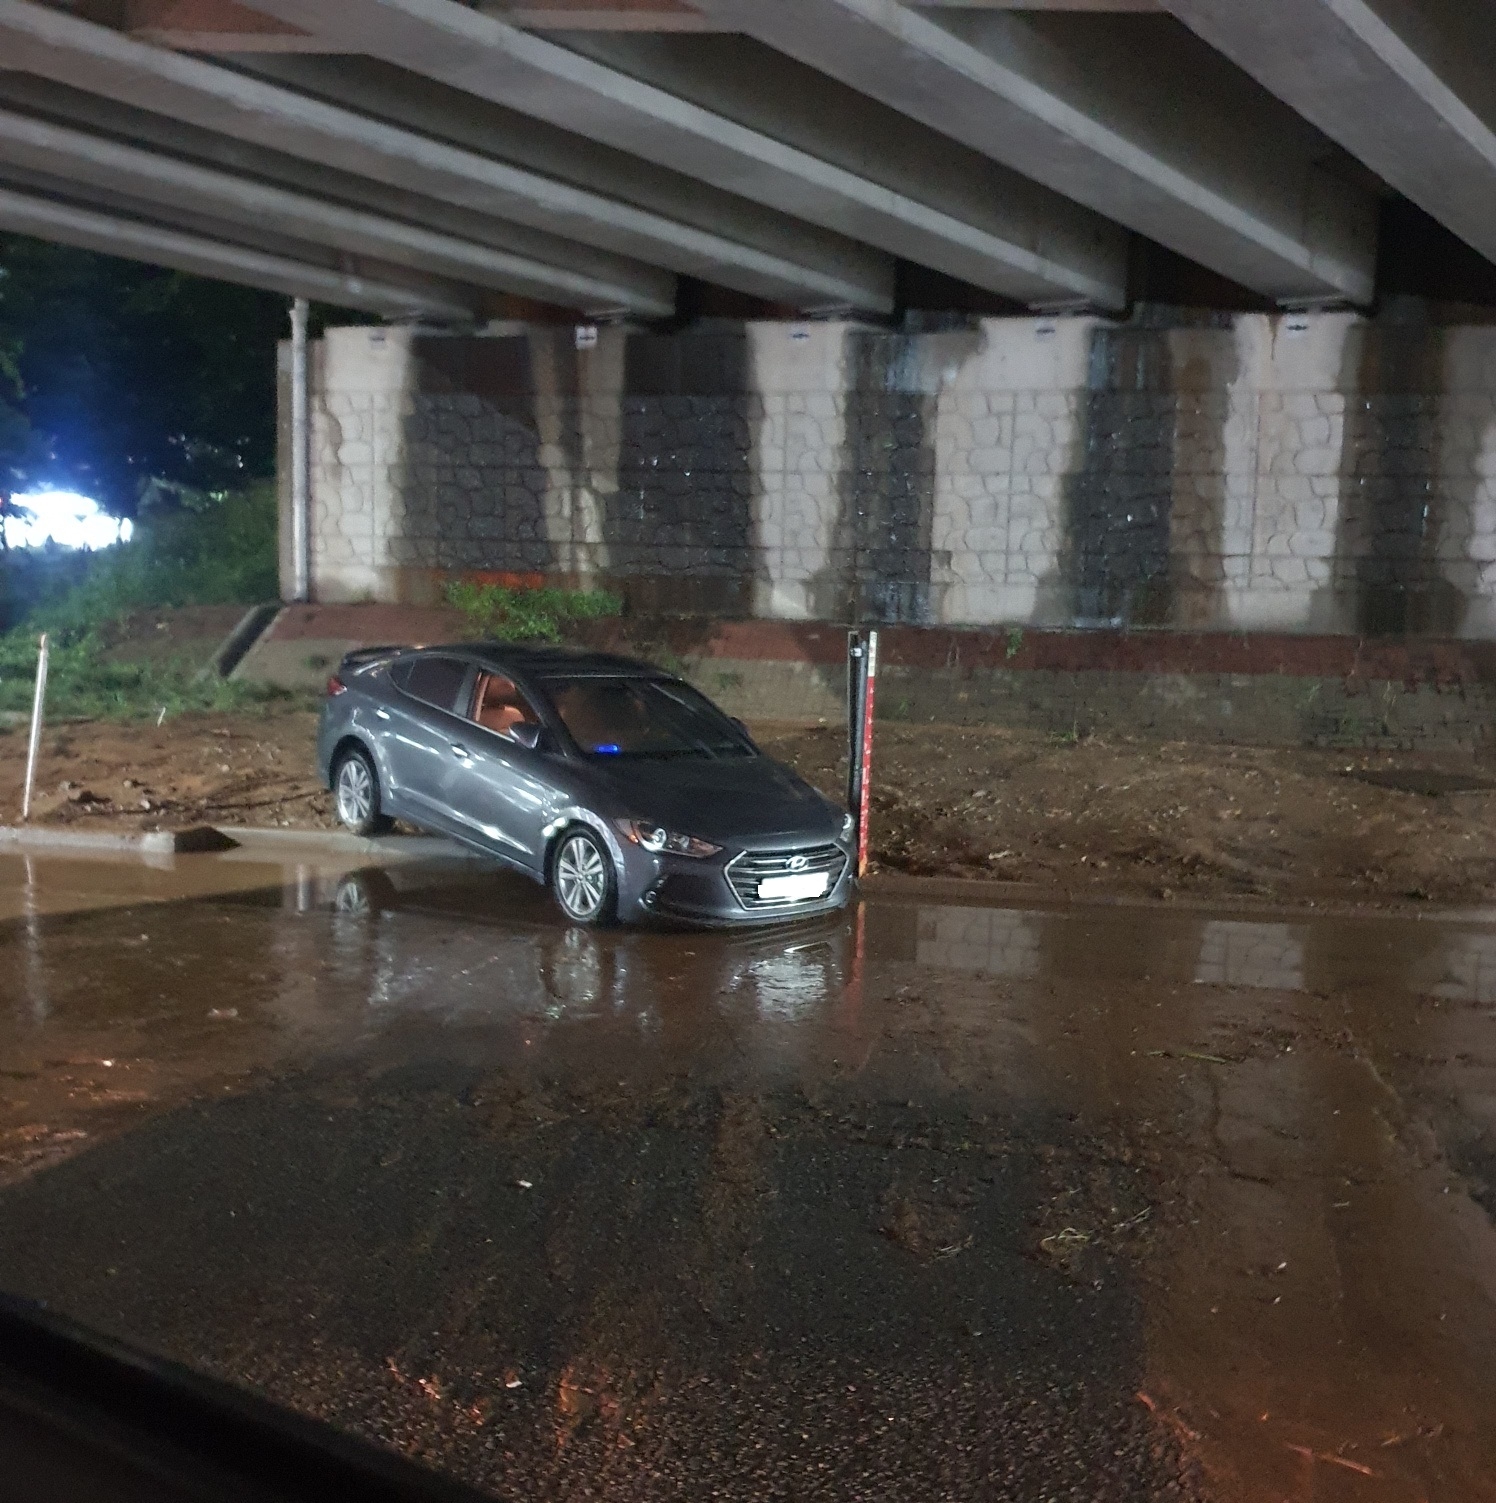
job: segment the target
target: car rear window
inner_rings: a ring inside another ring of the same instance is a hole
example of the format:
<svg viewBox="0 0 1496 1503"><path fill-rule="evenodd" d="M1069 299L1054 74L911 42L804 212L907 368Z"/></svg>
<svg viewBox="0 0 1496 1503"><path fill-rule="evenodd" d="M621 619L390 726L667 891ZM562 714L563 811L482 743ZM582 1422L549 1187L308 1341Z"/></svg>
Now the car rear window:
<svg viewBox="0 0 1496 1503"><path fill-rule="evenodd" d="M582 677L545 679L543 686L558 716L582 752L592 756L649 758L688 757L731 758L756 756L756 750L744 732L705 697L684 683L636 678Z"/></svg>
<svg viewBox="0 0 1496 1503"><path fill-rule="evenodd" d="M418 658L410 664L402 686L409 695L448 711L456 711L458 697L467 677L468 665L460 659L434 656Z"/></svg>

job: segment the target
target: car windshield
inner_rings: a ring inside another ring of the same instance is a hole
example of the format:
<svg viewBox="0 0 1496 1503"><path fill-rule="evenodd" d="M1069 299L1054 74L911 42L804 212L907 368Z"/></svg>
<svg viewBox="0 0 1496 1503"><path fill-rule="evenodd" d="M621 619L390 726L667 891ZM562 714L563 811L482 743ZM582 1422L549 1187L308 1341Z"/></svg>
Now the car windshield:
<svg viewBox="0 0 1496 1503"><path fill-rule="evenodd" d="M751 742L740 728L693 688L678 682L633 678L590 677L546 680L544 687L555 711L580 749L589 756L636 758L739 758L757 755Z"/></svg>

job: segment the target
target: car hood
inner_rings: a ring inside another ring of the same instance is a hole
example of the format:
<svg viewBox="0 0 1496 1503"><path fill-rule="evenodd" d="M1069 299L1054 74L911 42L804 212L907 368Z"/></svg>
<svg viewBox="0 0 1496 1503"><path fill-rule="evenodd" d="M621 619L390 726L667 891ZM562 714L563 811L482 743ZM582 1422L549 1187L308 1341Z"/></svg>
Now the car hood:
<svg viewBox="0 0 1496 1503"><path fill-rule="evenodd" d="M676 832L693 835L725 845L777 835L831 839L840 832L842 811L786 767L764 756L751 758L714 760L682 759L623 761L596 772L597 782L615 796L633 817L653 820Z"/></svg>

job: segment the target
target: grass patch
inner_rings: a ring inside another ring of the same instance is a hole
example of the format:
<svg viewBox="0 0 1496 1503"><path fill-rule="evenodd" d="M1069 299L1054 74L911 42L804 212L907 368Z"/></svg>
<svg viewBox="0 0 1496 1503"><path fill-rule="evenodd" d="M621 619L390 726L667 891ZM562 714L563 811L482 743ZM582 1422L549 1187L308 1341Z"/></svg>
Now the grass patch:
<svg viewBox="0 0 1496 1503"><path fill-rule="evenodd" d="M170 662L150 664L114 661L103 657L104 644L96 630L62 630L51 634L46 717L139 717L172 716L191 710L233 711L289 704L302 696L208 674L200 676L193 665ZM38 652L37 633L19 628L0 637L0 712L30 713Z"/></svg>
<svg viewBox="0 0 1496 1503"><path fill-rule="evenodd" d="M606 590L579 591L548 587L518 588L457 582L448 587L447 600L463 614L468 627L476 637L508 641L560 642L566 628L578 622L620 616L623 604L620 597Z"/></svg>

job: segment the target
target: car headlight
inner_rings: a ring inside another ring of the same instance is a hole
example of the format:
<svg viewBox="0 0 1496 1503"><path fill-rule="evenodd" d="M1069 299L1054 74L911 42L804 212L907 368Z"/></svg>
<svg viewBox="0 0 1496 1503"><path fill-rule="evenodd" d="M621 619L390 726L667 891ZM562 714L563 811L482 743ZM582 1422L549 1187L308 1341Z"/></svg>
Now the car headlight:
<svg viewBox="0 0 1496 1503"><path fill-rule="evenodd" d="M722 847L688 835L671 832L651 821L624 819L615 822L625 838L652 852L661 852L696 858L710 857L721 852Z"/></svg>

